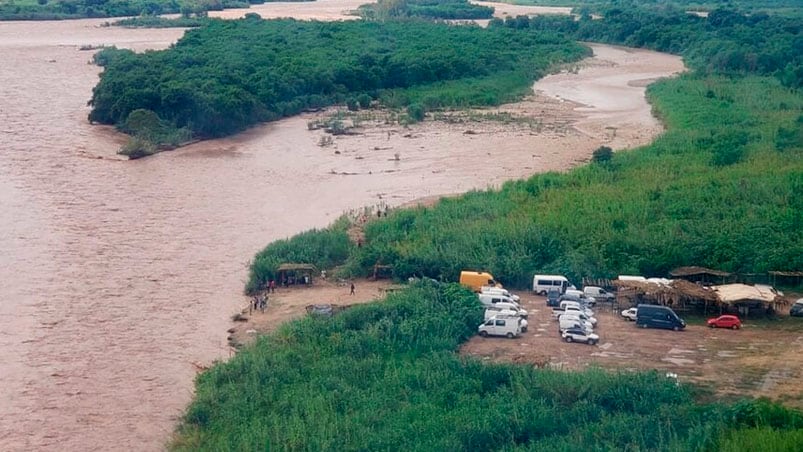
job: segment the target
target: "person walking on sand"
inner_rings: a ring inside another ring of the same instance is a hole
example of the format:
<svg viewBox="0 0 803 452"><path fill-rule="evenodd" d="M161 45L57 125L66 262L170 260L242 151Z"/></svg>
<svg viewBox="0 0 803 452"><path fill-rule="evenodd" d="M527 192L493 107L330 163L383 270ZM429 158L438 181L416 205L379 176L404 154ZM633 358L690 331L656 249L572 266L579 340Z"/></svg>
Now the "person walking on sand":
<svg viewBox="0 0 803 452"><path fill-rule="evenodd" d="M355 295L355 285L352 283L350 287L350 295Z"/></svg>
<svg viewBox="0 0 803 452"><path fill-rule="evenodd" d="M271 279L269 283L269 292L274 293L275 293L275 286L276 288L275 280Z"/></svg>

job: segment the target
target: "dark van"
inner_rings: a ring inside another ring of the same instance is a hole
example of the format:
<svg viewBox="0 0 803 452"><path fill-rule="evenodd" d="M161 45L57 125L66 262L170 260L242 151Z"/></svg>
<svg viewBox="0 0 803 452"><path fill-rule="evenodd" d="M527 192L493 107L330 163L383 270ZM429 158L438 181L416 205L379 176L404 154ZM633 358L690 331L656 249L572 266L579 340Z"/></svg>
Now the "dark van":
<svg viewBox="0 0 803 452"><path fill-rule="evenodd" d="M557 289L550 289L547 293L547 303L546 303L548 307L558 307L560 303L559 299L561 294L560 293Z"/></svg>
<svg viewBox="0 0 803 452"><path fill-rule="evenodd" d="M686 328L686 323L681 319L677 315L670 307L655 305L639 304L637 307L637 314L636 325L643 328L655 328L670 329L677 331Z"/></svg>

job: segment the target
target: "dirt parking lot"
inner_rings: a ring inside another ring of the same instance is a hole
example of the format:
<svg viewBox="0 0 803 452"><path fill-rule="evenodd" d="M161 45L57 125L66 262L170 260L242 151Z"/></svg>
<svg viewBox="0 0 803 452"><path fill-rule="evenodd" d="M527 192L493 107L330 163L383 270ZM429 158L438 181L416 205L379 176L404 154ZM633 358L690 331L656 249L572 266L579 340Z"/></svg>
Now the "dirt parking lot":
<svg viewBox="0 0 803 452"><path fill-rule="evenodd" d="M741 330L712 329L705 326L705 318L681 315L689 324L684 332L637 328L634 323L623 319L618 312L630 306L621 306L615 313L611 304L601 305L594 309L598 322L595 332L600 336L600 343L594 346L563 342L559 336L557 322L553 319L544 297L520 293L523 307L529 311L529 331L516 339L474 337L462 347L461 353L482 357L495 361L524 363L568 369L582 369L593 365L607 369L641 370L653 369L677 374L680 381L695 383L723 397L737 395L764 396L803 409L803 387L800 383L803 377L803 319L783 316L776 320L758 318L745 320Z"/></svg>
<svg viewBox="0 0 803 452"><path fill-rule="evenodd" d="M598 306L594 311L599 323L594 331L600 336L600 343L594 346L563 342L558 335L557 323L552 317L543 297L517 291L522 298L522 304L529 312L529 331L516 339L474 337L462 347L461 353L499 362L512 362L572 370L598 366L605 369L644 370L654 369L677 374L680 381L695 383L719 396L765 396L803 410L803 318L746 319L741 330L709 329L704 324L705 318L682 315L689 325L685 331L642 329L620 317L618 313L625 305L614 312L611 305ZM350 295L350 282L316 281L315 285L279 289L269 296L269 302L265 312L249 312L248 307L242 311L242 318L230 331L230 343L235 344L248 344L260 333L270 332L285 321L305 315L305 307L310 304L329 303L343 306L380 299L390 290L397 288L390 282L357 280L355 295Z"/></svg>

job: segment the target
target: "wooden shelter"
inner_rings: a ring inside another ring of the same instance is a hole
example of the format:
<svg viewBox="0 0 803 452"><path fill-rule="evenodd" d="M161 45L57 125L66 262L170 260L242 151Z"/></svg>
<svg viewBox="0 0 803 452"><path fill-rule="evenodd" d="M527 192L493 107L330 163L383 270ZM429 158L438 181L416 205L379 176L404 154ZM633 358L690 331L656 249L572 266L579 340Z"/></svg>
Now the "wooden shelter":
<svg viewBox="0 0 803 452"><path fill-rule="evenodd" d="M702 305L706 310L709 304L716 305L719 301L715 292L708 288L682 279L663 282L640 280L617 280L611 281L617 288L617 302L628 301L633 305L641 303L658 304L672 307L673 309L686 310L691 305Z"/></svg>
<svg viewBox="0 0 803 452"><path fill-rule="evenodd" d="M803 280L803 271L769 271L768 274L770 278L770 283L774 286L778 286L778 280L780 279L782 283L781 285L788 286L799 286Z"/></svg>
<svg viewBox="0 0 803 452"><path fill-rule="evenodd" d="M781 305L785 305L789 302L770 286L762 285L729 284L714 287L715 290L721 303L732 308L738 309L740 313L746 316L750 310L760 309L763 310L777 310Z"/></svg>
<svg viewBox="0 0 803 452"><path fill-rule="evenodd" d="M700 282L704 285L709 285L715 283L724 284L732 275L731 273L697 266L688 266L686 267L679 267L669 272L670 275L675 278L679 278L693 282Z"/></svg>
<svg viewBox="0 0 803 452"><path fill-rule="evenodd" d="M305 285L312 285L314 276L319 272L314 264L298 263L284 263L278 266L277 271L278 283L284 286L300 284Z"/></svg>

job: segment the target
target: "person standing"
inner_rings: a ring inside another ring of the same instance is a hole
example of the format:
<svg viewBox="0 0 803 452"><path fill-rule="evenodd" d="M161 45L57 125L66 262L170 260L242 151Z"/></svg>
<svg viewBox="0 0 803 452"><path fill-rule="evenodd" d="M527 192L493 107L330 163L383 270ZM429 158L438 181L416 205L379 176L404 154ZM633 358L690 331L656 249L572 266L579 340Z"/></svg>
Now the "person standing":
<svg viewBox="0 0 803 452"><path fill-rule="evenodd" d="M354 283L351 283L350 290L350 295L355 295L355 287Z"/></svg>
<svg viewBox="0 0 803 452"><path fill-rule="evenodd" d="M275 286L276 288L275 280L271 279L269 283L269 290L271 293L275 293Z"/></svg>

